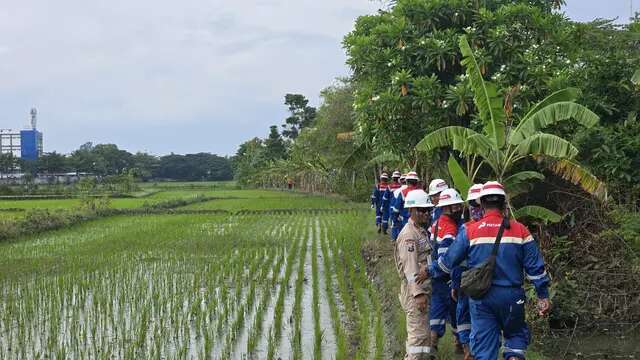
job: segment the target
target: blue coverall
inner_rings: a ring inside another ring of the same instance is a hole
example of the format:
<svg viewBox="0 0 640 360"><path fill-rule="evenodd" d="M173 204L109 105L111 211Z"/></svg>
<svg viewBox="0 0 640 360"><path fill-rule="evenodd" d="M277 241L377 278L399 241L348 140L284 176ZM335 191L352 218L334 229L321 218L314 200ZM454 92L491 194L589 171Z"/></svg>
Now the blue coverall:
<svg viewBox="0 0 640 360"><path fill-rule="evenodd" d="M376 226L380 227L382 223L382 205L383 195L389 185L385 182L380 182L375 186L371 196L371 205L375 208L376 216Z"/></svg>
<svg viewBox="0 0 640 360"><path fill-rule="evenodd" d="M470 343L472 353L476 360L496 360L502 336L505 342L502 356L506 359L512 356L523 359L530 340L530 334L525 320L524 307L526 299L522 286L525 275L534 285L539 299L548 299L548 287L550 279L545 270L543 258L534 239L526 227L515 220L510 220L510 227L505 229L496 260L492 284L487 294L481 299L469 299L472 329ZM491 253L495 239L502 220L502 215L499 210L488 210L481 220L465 227L464 231L460 231L444 256L439 258L429 269L432 277L438 278L449 275L452 269L466 259L470 268L476 267L486 260Z"/></svg>
<svg viewBox="0 0 640 360"><path fill-rule="evenodd" d="M457 304L451 297L451 289L449 284L451 279L449 275L437 277L432 277L431 281L432 289L432 294L430 306L430 325L431 331L436 332L439 338L445 334L446 324L447 320L450 323L455 336L457 337L456 308ZM442 214L442 207L435 210L440 210L434 217L439 216L432 225L430 230L431 236L433 263L437 263L438 259L444 255L455 238L458 231L458 225L456 221L449 216ZM438 233L436 237L435 228L438 227Z"/></svg>
<svg viewBox="0 0 640 360"><path fill-rule="evenodd" d="M416 189L416 185L405 185L407 186L402 188L395 200L392 209L393 213L392 218L394 223L394 227L398 226L398 235L400 231L408 221L409 217L409 210L404 208L404 204L405 198L409 192Z"/></svg>
<svg viewBox="0 0 640 360"><path fill-rule="evenodd" d="M399 182L391 182L383 193L381 210L382 214L382 228L385 233L388 229L392 211L391 206L392 201L394 192L402 186Z"/></svg>

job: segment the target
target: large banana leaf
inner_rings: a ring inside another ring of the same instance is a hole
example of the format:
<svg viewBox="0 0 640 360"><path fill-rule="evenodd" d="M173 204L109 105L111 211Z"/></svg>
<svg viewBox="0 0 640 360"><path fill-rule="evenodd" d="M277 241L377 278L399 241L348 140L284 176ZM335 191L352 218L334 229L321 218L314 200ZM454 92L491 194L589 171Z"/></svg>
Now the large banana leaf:
<svg viewBox="0 0 640 360"><path fill-rule="evenodd" d="M390 153L383 153L377 156L368 161L370 165L389 163L397 163L402 161L402 160L398 155Z"/></svg>
<svg viewBox="0 0 640 360"><path fill-rule="evenodd" d="M455 187L461 192L461 196L466 200L469 188L473 185L469 179L469 178L453 155L452 153L449 158L447 163L450 175L454 183Z"/></svg>
<svg viewBox="0 0 640 360"><path fill-rule="evenodd" d="M515 218L529 217L541 220L545 223L555 223L559 222L562 218L562 216L550 210L539 206L532 205L528 206L525 206L514 211L513 214Z"/></svg>
<svg viewBox="0 0 640 360"><path fill-rule="evenodd" d="M463 58L461 62L466 69L474 94L474 102L479 111L479 115L483 122L485 132L490 139L494 141L499 149L505 144L505 116L502 97L498 95L497 87L492 83L484 80L478 64L465 35L461 35L459 41L459 45Z"/></svg>
<svg viewBox="0 0 640 360"><path fill-rule="evenodd" d="M569 87L555 92L548 96L544 99L533 106L529 111L521 120L525 120L537 112L541 109L549 105L559 102L573 102L577 100L581 95L581 91L577 88L573 88Z"/></svg>
<svg viewBox="0 0 640 360"><path fill-rule="evenodd" d="M640 68L638 71L637 69L632 77L631 81L636 85L640 85Z"/></svg>
<svg viewBox="0 0 640 360"><path fill-rule="evenodd" d="M368 147L366 143L362 143L357 146L354 149L347 157L344 161L341 167L343 169L353 166L364 158L366 159L369 153L368 151Z"/></svg>
<svg viewBox="0 0 640 360"><path fill-rule="evenodd" d="M426 135L416 146L417 150L426 152L443 147L449 147L466 154L477 154L486 157L490 152L492 145L490 141L485 136L465 127L457 126L448 126L434 131Z"/></svg>
<svg viewBox="0 0 640 360"><path fill-rule="evenodd" d="M538 132L548 126L565 120L572 119L586 127L592 127L599 121L599 117L589 109L579 104L572 102L564 101L550 104L542 108L523 119L517 127L511 134L509 138L509 143L514 144L518 144L528 137Z"/></svg>
<svg viewBox="0 0 640 360"><path fill-rule="evenodd" d="M584 190L602 201L608 201L608 195L606 185L585 168L576 162L568 159L559 159L561 160L554 161L550 168L554 173L566 180L571 182L575 185L579 186Z"/></svg>
<svg viewBox="0 0 640 360"><path fill-rule="evenodd" d="M574 158L578 153L578 149L568 141L555 135L544 133L537 133L527 138L517 146L516 151L520 156L539 155L544 155L550 157L561 159L562 158Z"/></svg>
<svg viewBox="0 0 640 360"><path fill-rule="evenodd" d="M503 184L507 192L511 198L513 198L523 193L527 192L531 189L532 181L535 180L544 180L544 175L538 172L534 171L523 171L512 175L508 177L503 180Z"/></svg>

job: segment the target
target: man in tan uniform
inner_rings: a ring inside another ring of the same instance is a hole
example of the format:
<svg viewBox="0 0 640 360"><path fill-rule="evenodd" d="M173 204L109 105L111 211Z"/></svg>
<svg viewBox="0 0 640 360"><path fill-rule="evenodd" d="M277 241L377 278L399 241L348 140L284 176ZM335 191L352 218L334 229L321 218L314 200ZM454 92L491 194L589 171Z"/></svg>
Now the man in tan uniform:
<svg viewBox="0 0 640 360"><path fill-rule="evenodd" d="M422 268L431 264L431 248L425 228L430 218L429 210L434 206L429 202L428 194L422 190L414 190L409 192L405 200L405 208L409 208L410 218L400 233L396 242L394 255L398 272L402 280L399 297L402 307L406 314L407 336L405 359L416 360L431 359L430 339L428 326L429 322L428 313L431 289L430 282L424 282L420 285L416 283L416 277Z"/></svg>

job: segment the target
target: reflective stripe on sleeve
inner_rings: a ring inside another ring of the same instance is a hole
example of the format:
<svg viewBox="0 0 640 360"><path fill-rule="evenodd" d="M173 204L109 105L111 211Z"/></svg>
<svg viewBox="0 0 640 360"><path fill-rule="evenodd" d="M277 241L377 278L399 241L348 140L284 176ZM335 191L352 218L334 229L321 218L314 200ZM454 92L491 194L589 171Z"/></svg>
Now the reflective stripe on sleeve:
<svg viewBox="0 0 640 360"><path fill-rule="evenodd" d="M407 346L406 351L410 354L426 353L430 353L431 352L431 348L428 346Z"/></svg>
<svg viewBox="0 0 640 360"><path fill-rule="evenodd" d="M446 320L444 319L433 319L429 322L431 326L436 325L444 325L446 324Z"/></svg>
<svg viewBox="0 0 640 360"><path fill-rule="evenodd" d="M532 275L526 274L526 278L531 281L536 280L542 279L543 278L547 276L547 274L546 269L542 274L538 275Z"/></svg>
<svg viewBox="0 0 640 360"><path fill-rule="evenodd" d="M442 248L438 248L438 255L440 255L447 252L448 248L449 247L444 247Z"/></svg>
<svg viewBox="0 0 640 360"><path fill-rule="evenodd" d="M439 258L438 261L438 265L442 271L448 274L452 273L451 272L451 270L443 263L443 259L441 258Z"/></svg>
<svg viewBox="0 0 640 360"><path fill-rule="evenodd" d="M471 328L471 324L458 324L457 327L457 329L459 332L462 331L470 330Z"/></svg>

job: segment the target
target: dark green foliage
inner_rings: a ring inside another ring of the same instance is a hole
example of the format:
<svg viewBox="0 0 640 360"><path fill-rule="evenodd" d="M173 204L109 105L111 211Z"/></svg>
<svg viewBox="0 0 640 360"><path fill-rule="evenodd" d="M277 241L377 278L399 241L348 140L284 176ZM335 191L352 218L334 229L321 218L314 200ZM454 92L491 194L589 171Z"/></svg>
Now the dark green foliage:
<svg viewBox="0 0 640 360"><path fill-rule="evenodd" d="M173 154L161 157L157 168L153 173L154 178L159 178L190 181L199 180L210 180L214 181L225 180L231 180L233 177L233 172L229 158L222 157L207 153L199 153L197 154L191 154L181 155Z"/></svg>
<svg viewBox="0 0 640 360"><path fill-rule="evenodd" d="M284 104L287 105L290 115L282 126L283 130L282 135L290 139L294 139L299 135L301 130L304 128L312 126L314 120L316 116L316 110L314 107L308 106L308 99L306 99L304 95L298 94L286 94Z"/></svg>
<svg viewBox="0 0 640 360"><path fill-rule="evenodd" d="M268 136L264 141L265 147L265 155L266 159L271 160L275 160L284 159L286 155L287 149L284 140L278 130L276 125L272 125L270 128L270 132Z"/></svg>

